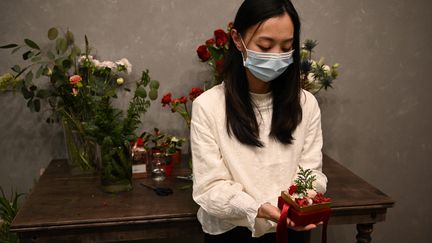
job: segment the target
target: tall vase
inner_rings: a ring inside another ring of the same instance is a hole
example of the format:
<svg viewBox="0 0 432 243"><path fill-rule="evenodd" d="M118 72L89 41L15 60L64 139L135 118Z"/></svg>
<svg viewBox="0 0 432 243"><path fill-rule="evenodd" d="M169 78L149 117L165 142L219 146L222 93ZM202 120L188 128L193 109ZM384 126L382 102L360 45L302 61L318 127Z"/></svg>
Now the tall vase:
<svg viewBox="0 0 432 243"><path fill-rule="evenodd" d="M73 122L67 119L62 119L65 140L68 156L68 163L70 170L71 174L84 174L93 173L97 167L99 163L99 155L97 145L94 141L87 139L85 135L77 130Z"/></svg>
<svg viewBox="0 0 432 243"><path fill-rule="evenodd" d="M101 184L103 192L112 193L117 193L132 190L132 159L130 151L128 147L124 145L120 146L116 146L104 144L101 147L101 160L102 164L101 173Z"/></svg>

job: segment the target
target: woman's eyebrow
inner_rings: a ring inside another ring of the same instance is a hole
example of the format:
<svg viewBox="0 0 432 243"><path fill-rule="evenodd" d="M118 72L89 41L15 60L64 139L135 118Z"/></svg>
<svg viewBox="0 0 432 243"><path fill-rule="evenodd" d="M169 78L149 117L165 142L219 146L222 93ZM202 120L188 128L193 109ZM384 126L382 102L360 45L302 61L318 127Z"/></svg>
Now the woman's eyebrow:
<svg viewBox="0 0 432 243"><path fill-rule="evenodd" d="M265 36L261 36L257 38L259 39L257 40L262 40L266 41L275 42L275 39L271 37ZM289 38L285 39L281 42L289 42L293 41L293 37L291 37Z"/></svg>

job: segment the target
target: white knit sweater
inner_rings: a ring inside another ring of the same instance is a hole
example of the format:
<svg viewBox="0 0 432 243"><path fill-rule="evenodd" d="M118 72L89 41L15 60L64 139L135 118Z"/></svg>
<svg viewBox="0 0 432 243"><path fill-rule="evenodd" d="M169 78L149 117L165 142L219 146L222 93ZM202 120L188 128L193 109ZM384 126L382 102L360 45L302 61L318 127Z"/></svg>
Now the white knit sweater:
<svg viewBox="0 0 432 243"><path fill-rule="evenodd" d="M257 217L257 211L261 204L268 202L277 207L277 199L282 190L286 190L294 181L299 165L306 169L312 169L317 179L314 185L317 190L324 193L326 189L327 177L321 172L322 164L322 138L320 112L317 101L311 93L303 91L301 97L301 102L303 113L302 121L298 126L293 135L294 139L292 145L284 145L269 137L272 113L272 94L257 94L251 93L252 99L256 106L255 110L260 131L260 139L265 146L261 148L241 144L234 136L229 137L226 128L225 97L223 83L203 93L193 102L191 130L191 142L194 180L193 187L193 198L200 207L197 216L202 226L204 232L211 234L220 234L238 226L248 227L252 231L252 236L257 237L269 232L274 232L276 223Z"/></svg>

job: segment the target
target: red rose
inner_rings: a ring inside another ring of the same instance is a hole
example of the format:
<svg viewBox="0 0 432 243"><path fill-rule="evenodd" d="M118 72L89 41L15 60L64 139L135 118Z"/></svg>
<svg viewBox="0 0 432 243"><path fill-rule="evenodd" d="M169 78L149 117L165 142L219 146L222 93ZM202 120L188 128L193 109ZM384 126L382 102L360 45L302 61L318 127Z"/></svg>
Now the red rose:
<svg viewBox="0 0 432 243"><path fill-rule="evenodd" d="M209 51L208 50L206 45L202 45L198 47L197 52L199 58L204 62L208 60L209 60L209 59L211 55Z"/></svg>
<svg viewBox="0 0 432 243"><path fill-rule="evenodd" d="M136 145L139 146L143 146L144 144L144 142L142 138L140 137L139 137L136 142Z"/></svg>
<svg viewBox="0 0 432 243"><path fill-rule="evenodd" d="M304 198L299 199L301 198L296 198L295 200L297 204L301 207L303 206L307 206L308 204L307 200L308 199Z"/></svg>
<svg viewBox="0 0 432 243"><path fill-rule="evenodd" d="M220 74L223 72L224 63L224 59L219 59L221 60L216 61L216 71L219 75Z"/></svg>
<svg viewBox="0 0 432 243"><path fill-rule="evenodd" d="M163 108L164 107L171 102L171 98L172 94L170 93L168 93L164 95L161 101L161 103L163 104Z"/></svg>
<svg viewBox="0 0 432 243"><path fill-rule="evenodd" d="M289 194L292 195L297 191L297 185L293 184L295 185L291 185L289 189Z"/></svg>
<svg viewBox="0 0 432 243"><path fill-rule="evenodd" d="M200 88L195 88L197 87L193 88L192 88L189 94L189 98L192 102L194 100L200 95L204 92L204 90Z"/></svg>
<svg viewBox="0 0 432 243"><path fill-rule="evenodd" d="M224 30L220 29L218 29L214 31L214 35L216 40L216 45L219 46L223 46L227 43L228 39L228 35L227 34Z"/></svg>
<svg viewBox="0 0 432 243"><path fill-rule="evenodd" d="M312 202L316 204L330 202L331 200L330 198L326 197L321 193L317 193L317 194L312 200L314 201Z"/></svg>
<svg viewBox="0 0 432 243"><path fill-rule="evenodd" d="M82 80L81 76L77 75L74 75L69 78L70 84L71 84L73 85L78 83L82 81Z"/></svg>
<svg viewBox="0 0 432 243"><path fill-rule="evenodd" d="M183 96L182 96L179 101L180 101L180 103L186 104L188 100L187 101L187 97Z"/></svg>
<svg viewBox="0 0 432 243"><path fill-rule="evenodd" d="M207 46L214 45L216 42L214 38L212 38L208 40L207 39L206 44Z"/></svg>

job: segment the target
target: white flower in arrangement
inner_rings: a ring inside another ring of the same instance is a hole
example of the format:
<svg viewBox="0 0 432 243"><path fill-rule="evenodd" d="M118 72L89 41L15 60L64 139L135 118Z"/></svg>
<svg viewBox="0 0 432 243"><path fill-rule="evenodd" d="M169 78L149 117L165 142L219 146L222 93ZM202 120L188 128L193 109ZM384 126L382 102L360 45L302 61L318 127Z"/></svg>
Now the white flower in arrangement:
<svg viewBox="0 0 432 243"><path fill-rule="evenodd" d="M91 55L85 56L87 55L83 55L78 58L78 63L82 64L85 60L90 60L88 61L93 62L93 56Z"/></svg>
<svg viewBox="0 0 432 243"><path fill-rule="evenodd" d="M326 75L331 75L331 70L329 66L327 65L323 65L323 70Z"/></svg>
<svg viewBox="0 0 432 243"><path fill-rule="evenodd" d="M180 141L177 137L173 136L171 139L171 143L172 142L176 143Z"/></svg>
<svg viewBox="0 0 432 243"><path fill-rule="evenodd" d="M132 71L132 66L130 62L125 58L123 58L117 61L116 62L117 65L122 66L126 69L127 74L130 74Z"/></svg>
<svg viewBox="0 0 432 243"><path fill-rule="evenodd" d="M99 68L110 68L113 72L117 67L117 66L114 62L110 61L104 61L99 64ZM98 67L97 65L94 66Z"/></svg>
<svg viewBox="0 0 432 243"><path fill-rule="evenodd" d="M307 79L310 83L312 83L316 81L315 76L315 74L311 72L311 73L308 74Z"/></svg>
<svg viewBox="0 0 432 243"><path fill-rule="evenodd" d="M314 190L308 189L307 192L307 197L310 198L314 198L317 194L318 193Z"/></svg>

